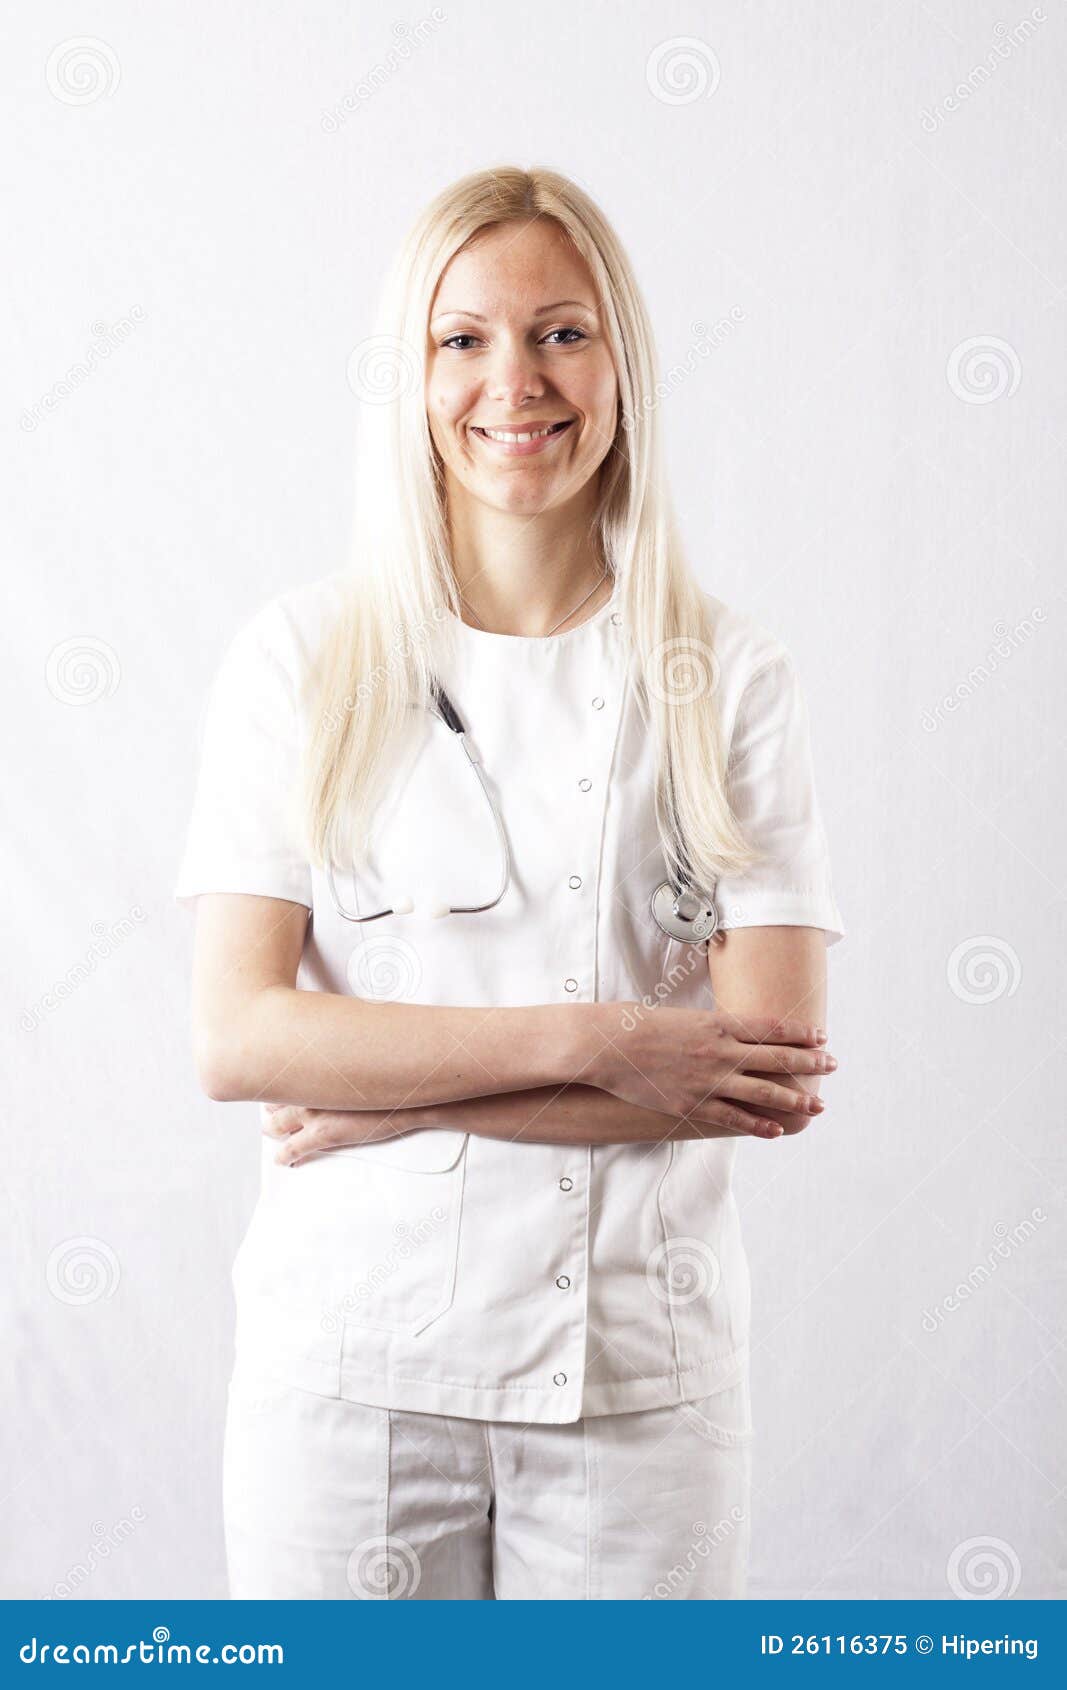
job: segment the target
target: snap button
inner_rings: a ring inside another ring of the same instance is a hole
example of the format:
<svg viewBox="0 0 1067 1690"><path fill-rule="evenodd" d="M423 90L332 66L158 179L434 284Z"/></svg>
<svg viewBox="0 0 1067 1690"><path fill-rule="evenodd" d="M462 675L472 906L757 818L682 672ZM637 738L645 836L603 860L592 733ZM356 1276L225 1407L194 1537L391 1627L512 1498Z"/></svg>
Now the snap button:
<svg viewBox="0 0 1067 1690"><path fill-rule="evenodd" d="M581 877L576 875L572 875L569 880L568 884L571 889L577 889L581 887L582 883Z"/></svg>
<svg viewBox="0 0 1067 1690"><path fill-rule="evenodd" d="M610 619L613 624L618 625L621 623L621 614L618 612L613 612Z"/></svg>
<svg viewBox="0 0 1067 1690"><path fill-rule="evenodd" d="M566 1176L564 1176L559 1181L559 1188L563 1191L570 1191L573 1186L573 1180Z"/></svg>
<svg viewBox="0 0 1067 1690"><path fill-rule="evenodd" d="M592 701L593 708L598 709L602 709L604 706L604 699L601 697L594 697Z"/></svg>
<svg viewBox="0 0 1067 1690"><path fill-rule="evenodd" d="M553 1376L553 1383L557 1386L561 1386L565 1385L567 1381L567 1377L565 1373L559 1372Z"/></svg>
<svg viewBox="0 0 1067 1690"><path fill-rule="evenodd" d="M559 1275L555 1282L556 1286L561 1289L566 1289L570 1287L571 1282L568 1276L564 1275Z"/></svg>
<svg viewBox="0 0 1067 1690"><path fill-rule="evenodd" d="M578 782L580 790L586 792L590 790L592 782L588 777L583 777Z"/></svg>
<svg viewBox="0 0 1067 1690"><path fill-rule="evenodd" d="M578 983L574 978L569 978L564 982L565 988L568 992L575 992L578 988Z"/></svg>

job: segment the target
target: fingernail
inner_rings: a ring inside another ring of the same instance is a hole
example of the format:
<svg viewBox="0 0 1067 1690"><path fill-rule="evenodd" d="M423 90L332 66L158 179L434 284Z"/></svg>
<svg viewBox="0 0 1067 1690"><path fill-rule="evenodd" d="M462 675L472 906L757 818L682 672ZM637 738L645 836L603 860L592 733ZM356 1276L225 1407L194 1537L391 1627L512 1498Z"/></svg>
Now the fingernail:
<svg viewBox="0 0 1067 1690"><path fill-rule="evenodd" d="M828 1035L825 1030L816 1027L815 1032L815 1037L818 1043L826 1043Z"/></svg>

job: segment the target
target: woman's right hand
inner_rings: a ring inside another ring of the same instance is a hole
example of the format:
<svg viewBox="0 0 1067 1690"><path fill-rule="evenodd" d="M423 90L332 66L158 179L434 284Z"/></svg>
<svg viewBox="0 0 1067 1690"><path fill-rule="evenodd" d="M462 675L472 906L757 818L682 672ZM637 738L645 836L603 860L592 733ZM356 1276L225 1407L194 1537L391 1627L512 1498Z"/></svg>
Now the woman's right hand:
<svg viewBox="0 0 1067 1690"><path fill-rule="evenodd" d="M803 1076L833 1072L838 1064L819 1042L819 1030L803 1020L713 1011L675 1009L659 1006L650 1011L633 1002L606 1003L597 1024L605 1042L593 1063L592 1083L627 1102L680 1117L685 1116L738 1131L752 1132L753 1118L762 1108L818 1116L824 1105L819 1097L774 1078L775 1074Z"/></svg>

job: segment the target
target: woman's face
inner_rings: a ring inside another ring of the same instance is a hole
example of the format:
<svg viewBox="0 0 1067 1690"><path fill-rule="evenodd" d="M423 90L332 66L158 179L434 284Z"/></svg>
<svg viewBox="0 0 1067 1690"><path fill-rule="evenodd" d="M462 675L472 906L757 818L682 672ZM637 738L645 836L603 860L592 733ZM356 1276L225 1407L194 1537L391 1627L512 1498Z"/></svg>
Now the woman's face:
<svg viewBox="0 0 1067 1690"><path fill-rule="evenodd" d="M444 465L449 500L466 495L498 510L530 515L566 505L590 484L610 448L615 433L617 382L590 272L554 220L539 218L530 223L498 225L479 233L444 269L430 309L426 402L431 434ZM512 436L532 432L536 438L523 441Z"/></svg>

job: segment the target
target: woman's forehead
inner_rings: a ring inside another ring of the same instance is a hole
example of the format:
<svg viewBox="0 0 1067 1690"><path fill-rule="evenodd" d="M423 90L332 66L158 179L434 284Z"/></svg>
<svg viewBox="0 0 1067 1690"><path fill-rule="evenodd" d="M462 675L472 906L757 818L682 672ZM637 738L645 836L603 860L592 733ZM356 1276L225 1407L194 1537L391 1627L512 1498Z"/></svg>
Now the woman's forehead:
<svg viewBox="0 0 1067 1690"><path fill-rule="evenodd" d="M544 219L532 224L496 226L480 233L450 259L438 283L432 306L435 315L450 310L486 316L505 316L518 307L532 315L552 309L569 300L590 309L596 308L589 268L557 225L548 228Z"/></svg>

